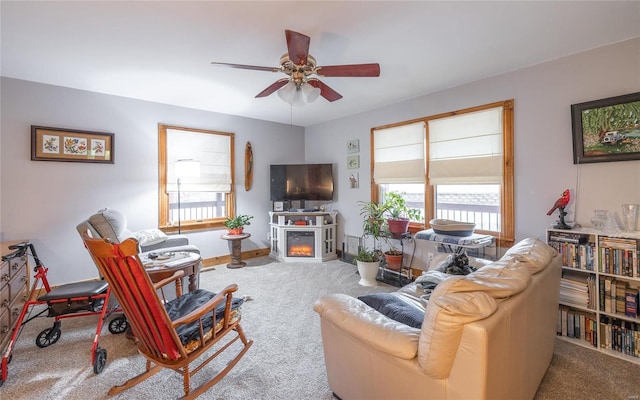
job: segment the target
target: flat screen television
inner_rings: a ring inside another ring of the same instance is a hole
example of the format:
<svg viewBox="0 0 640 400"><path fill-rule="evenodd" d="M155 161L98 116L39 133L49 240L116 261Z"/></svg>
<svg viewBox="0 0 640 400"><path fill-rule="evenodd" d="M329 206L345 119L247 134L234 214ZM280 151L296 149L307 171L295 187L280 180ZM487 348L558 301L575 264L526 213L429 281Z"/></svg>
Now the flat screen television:
<svg viewBox="0 0 640 400"><path fill-rule="evenodd" d="M287 164L285 165L270 165L270 196L272 201L312 200L325 201L333 200L333 185L332 164Z"/></svg>

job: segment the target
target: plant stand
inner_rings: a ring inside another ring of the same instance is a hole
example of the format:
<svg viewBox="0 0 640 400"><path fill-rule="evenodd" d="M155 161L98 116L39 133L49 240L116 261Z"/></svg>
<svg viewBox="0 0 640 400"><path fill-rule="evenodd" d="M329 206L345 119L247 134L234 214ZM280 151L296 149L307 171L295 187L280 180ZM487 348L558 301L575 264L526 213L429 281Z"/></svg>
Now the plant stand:
<svg viewBox="0 0 640 400"><path fill-rule="evenodd" d="M227 268L241 268L247 265L242 261L241 244L242 240L249 238L251 235L247 233L244 233L239 235L222 235L220 239L228 240L231 253L231 263L227 264Z"/></svg>
<svg viewBox="0 0 640 400"><path fill-rule="evenodd" d="M400 241L400 246L402 253L402 255L398 265L389 265L386 260L387 255L385 253L385 260L383 260L377 279L378 281L392 285L397 287L401 287L413 281L412 271L411 266L413 258L413 252L415 252L415 242L410 232L408 232L395 239ZM405 243L413 243L413 250L407 264L404 263Z"/></svg>

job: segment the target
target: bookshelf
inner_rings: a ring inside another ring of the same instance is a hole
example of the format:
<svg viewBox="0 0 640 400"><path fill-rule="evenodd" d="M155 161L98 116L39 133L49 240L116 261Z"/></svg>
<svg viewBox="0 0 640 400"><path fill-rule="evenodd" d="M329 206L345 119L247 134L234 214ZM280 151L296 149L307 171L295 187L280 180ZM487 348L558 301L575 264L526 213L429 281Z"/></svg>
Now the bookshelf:
<svg viewBox="0 0 640 400"><path fill-rule="evenodd" d="M640 232L622 232L610 233L588 228L570 230L547 229L547 243L559 252L563 261L557 335L563 339L640 365L640 264L638 257L640 250Z"/></svg>

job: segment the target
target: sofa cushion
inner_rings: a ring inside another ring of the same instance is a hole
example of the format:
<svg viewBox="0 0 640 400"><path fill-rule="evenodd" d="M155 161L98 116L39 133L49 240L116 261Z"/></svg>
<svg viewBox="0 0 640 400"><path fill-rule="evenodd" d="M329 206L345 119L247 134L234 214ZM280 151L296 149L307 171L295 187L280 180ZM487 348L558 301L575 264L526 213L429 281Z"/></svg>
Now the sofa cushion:
<svg viewBox="0 0 640 400"><path fill-rule="evenodd" d="M524 264L534 274L545 268L549 264L551 260L557 253L553 248L536 238L528 238L521 241L512 247L505 253L505 257L510 257Z"/></svg>
<svg viewBox="0 0 640 400"><path fill-rule="evenodd" d="M421 328L424 318L425 310L420 301L406 294L395 292L397 293L378 293L360 296L359 299L382 314L392 319L412 327L417 328Z"/></svg>
<svg viewBox="0 0 640 400"><path fill-rule="evenodd" d="M101 238L109 239L113 241L120 242L129 237L133 237L133 233L127 229L127 220L123 213L116 210L106 208L100 210L89 218L89 221Z"/></svg>
<svg viewBox="0 0 640 400"><path fill-rule="evenodd" d="M510 259L501 259L490 264L472 273L465 276L452 276L438 284L431 297L436 297L447 293L468 292L480 291L488 294L495 299L509 297L522 291L529 285L532 275L528 268L524 267L520 262Z"/></svg>
<svg viewBox="0 0 640 400"><path fill-rule="evenodd" d="M456 355L463 329L465 324L486 318L494 313L497 308L497 303L491 296L483 292L468 292L466 293L452 293L437 297L433 296L427 308L418 348L418 362L422 370L429 376L436 379L444 379L448 377Z"/></svg>

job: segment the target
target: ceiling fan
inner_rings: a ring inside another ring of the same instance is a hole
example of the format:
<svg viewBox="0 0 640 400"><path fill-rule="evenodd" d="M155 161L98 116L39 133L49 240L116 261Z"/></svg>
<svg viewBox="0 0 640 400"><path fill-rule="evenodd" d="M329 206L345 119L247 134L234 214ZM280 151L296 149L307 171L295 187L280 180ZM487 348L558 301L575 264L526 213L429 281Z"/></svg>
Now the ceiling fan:
<svg viewBox="0 0 640 400"><path fill-rule="evenodd" d="M267 67L215 62L210 64L242 69L277 72L281 72L289 76L278 80L259 93L255 98L266 97L277 91L279 96L288 103L296 105L304 103L302 96L306 97L308 102L313 101L320 95L330 102L340 100L343 96L312 75L324 77L377 77L381 74L379 64L375 63L326 66L318 66L314 57L309 54L310 37L291 30L285 30L286 39L288 52L280 57L280 67Z"/></svg>

